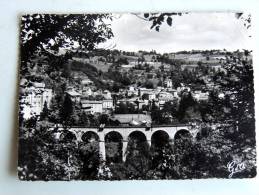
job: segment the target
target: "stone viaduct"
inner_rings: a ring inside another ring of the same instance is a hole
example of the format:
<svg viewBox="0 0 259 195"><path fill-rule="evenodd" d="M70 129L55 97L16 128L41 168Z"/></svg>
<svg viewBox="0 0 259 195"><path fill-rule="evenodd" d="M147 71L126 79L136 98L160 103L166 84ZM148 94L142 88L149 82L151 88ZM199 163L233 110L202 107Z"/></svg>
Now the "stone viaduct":
<svg viewBox="0 0 259 195"><path fill-rule="evenodd" d="M144 138L151 147L153 137L158 133L161 133L167 136L170 140L174 140L178 133L189 133L192 137L196 137L198 130L191 125L181 124L175 125L164 125L148 127L144 126L117 126L95 127L71 127L67 130L72 133L73 133L78 143L85 141L83 140L84 136L90 133L95 135L99 143L99 149L100 155L104 161L105 159L106 161L105 144L106 136L112 133L117 134L120 138L122 142L122 160L125 161L126 157L125 153L127 148L129 137L134 134L137 134ZM59 128L60 132L57 138L59 138L62 133L63 128ZM51 128L52 130L55 128Z"/></svg>

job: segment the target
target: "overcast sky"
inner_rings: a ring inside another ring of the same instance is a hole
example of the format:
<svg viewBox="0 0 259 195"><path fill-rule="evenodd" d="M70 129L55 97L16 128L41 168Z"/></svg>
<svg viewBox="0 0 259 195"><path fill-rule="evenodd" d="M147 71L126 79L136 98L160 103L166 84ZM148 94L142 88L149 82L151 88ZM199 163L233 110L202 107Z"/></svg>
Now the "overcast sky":
<svg viewBox="0 0 259 195"><path fill-rule="evenodd" d="M247 30L243 25L243 21L237 19L233 13L191 13L180 16L174 16L172 27L168 26L165 21L162 25L159 32L156 32L155 29L150 30L151 22L143 20L132 14L128 14L116 15L114 20L110 23L115 37L100 46L105 48L116 44L115 49L130 51L144 50L149 51L153 49L159 52L171 52L184 50L201 49L225 49L229 50L244 49L251 49L250 45L251 39Z"/></svg>

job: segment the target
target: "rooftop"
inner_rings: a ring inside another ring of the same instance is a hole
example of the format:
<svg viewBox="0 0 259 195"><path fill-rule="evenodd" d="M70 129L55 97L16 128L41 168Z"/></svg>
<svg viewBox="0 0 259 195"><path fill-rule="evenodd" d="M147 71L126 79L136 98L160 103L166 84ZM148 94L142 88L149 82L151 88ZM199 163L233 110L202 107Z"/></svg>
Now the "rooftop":
<svg viewBox="0 0 259 195"><path fill-rule="evenodd" d="M76 96L81 96L81 94L73 90L71 91L67 91L66 93L71 96L75 97Z"/></svg>
<svg viewBox="0 0 259 195"><path fill-rule="evenodd" d="M36 88L45 88L45 83L42 83L36 82L32 84L34 85L33 86Z"/></svg>
<svg viewBox="0 0 259 195"><path fill-rule="evenodd" d="M127 124L125 123L130 124L140 124L149 122L149 124L152 120L151 121L151 117L150 115L140 114L117 114L113 115L114 120L118 120L120 123Z"/></svg>

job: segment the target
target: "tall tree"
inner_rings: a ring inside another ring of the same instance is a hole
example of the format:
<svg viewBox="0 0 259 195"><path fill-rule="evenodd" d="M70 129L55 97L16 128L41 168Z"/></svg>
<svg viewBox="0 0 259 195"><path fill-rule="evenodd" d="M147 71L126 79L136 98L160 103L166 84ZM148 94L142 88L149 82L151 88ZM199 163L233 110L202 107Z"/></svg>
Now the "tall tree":
<svg viewBox="0 0 259 195"><path fill-rule="evenodd" d="M254 92L253 71L252 60L249 60L248 57L251 56L250 52L245 50L242 57L238 58L239 64L235 63L231 63L226 66L227 74L232 76L228 80L228 85L224 86L225 90L230 92L231 100L227 106L230 108L230 113L228 120L232 121L237 128L236 134L240 136L234 136L236 140L238 137L240 142L244 139L239 135L244 135L244 137L248 138L249 143L253 139L252 145L255 144L255 122L254 99Z"/></svg>
<svg viewBox="0 0 259 195"><path fill-rule="evenodd" d="M48 106L47 107L47 103L45 100L44 104L43 109L40 115L41 120L43 120L47 118L49 113Z"/></svg>
<svg viewBox="0 0 259 195"><path fill-rule="evenodd" d="M194 108L195 105L196 107L197 102L193 99L192 95L189 91L187 94L183 94L183 95L180 101L178 111L178 120L181 121L185 119L186 119L187 115L187 110L190 108Z"/></svg>
<svg viewBox="0 0 259 195"><path fill-rule="evenodd" d="M27 68L27 62L29 62L33 55L37 53L38 54L44 53L53 56L54 53L58 54L59 50L62 48L75 48L79 46L82 49L91 50L98 44L114 36L110 27L107 23L107 20L111 20L112 16L108 14L72 14L68 15L46 14L34 14L32 15L26 15L22 16L21 21L21 29L20 33L21 39L21 70L26 72ZM69 58L69 55L60 55L64 58Z"/></svg>
<svg viewBox="0 0 259 195"><path fill-rule="evenodd" d="M69 95L66 95L64 99L63 106L61 108L60 115L61 121L65 126L69 125L71 121L71 117L73 113L73 103L70 98Z"/></svg>

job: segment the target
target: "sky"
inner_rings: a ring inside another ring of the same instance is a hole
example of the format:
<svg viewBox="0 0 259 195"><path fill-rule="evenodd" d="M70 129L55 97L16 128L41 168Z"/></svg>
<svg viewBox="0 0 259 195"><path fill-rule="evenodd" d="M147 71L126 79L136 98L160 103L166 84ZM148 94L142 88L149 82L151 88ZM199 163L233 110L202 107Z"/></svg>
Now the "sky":
<svg viewBox="0 0 259 195"><path fill-rule="evenodd" d="M171 28L165 21L162 25L159 32L155 31L155 29L150 29L152 23L142 19L133 14L127 14L115 15L114 19L111 23L111 27L114 34L113 38L104 43L99 45L100 48L111 48L116 45L115 49L129 51L133 51L144 50L148 51L155 50L160 53L168 53L178 51L187 50L226 49L231 51L239 49L251 49L251 39L249 29L246 29L242 20L236 18L234 13L189 13L181 16L173 16L173 20Z"/></svg>

